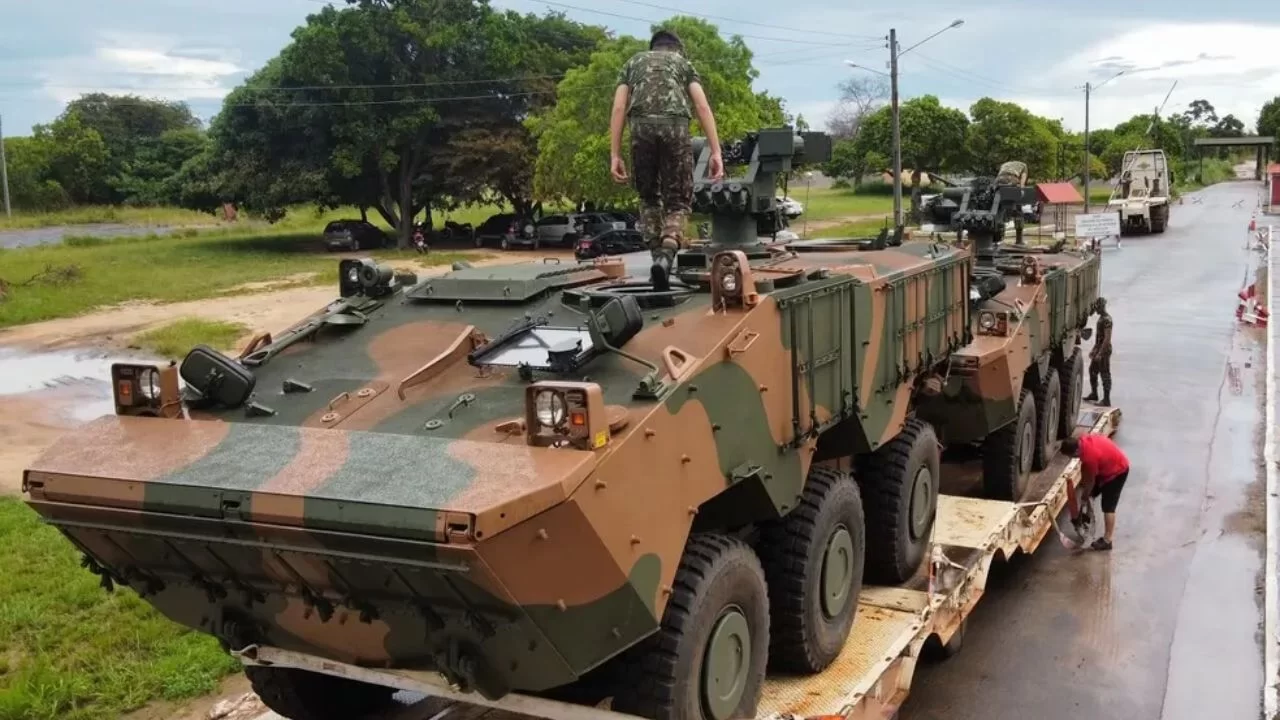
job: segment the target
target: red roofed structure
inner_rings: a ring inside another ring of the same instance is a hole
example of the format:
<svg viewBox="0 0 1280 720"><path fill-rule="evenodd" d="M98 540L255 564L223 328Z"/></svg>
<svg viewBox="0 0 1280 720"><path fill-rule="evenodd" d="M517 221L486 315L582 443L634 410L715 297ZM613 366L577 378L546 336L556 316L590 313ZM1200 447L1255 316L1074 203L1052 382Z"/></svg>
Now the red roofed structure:
<svg viewBox="0 0 1280 720"><path fill-rule="evenodd" d="M1059 182L1057 183L1039 183L1036 187L1039 198L1042 203L1054 205L1065 204L1084 204L1084 198L1076 188L1070 182Z"/></svg>

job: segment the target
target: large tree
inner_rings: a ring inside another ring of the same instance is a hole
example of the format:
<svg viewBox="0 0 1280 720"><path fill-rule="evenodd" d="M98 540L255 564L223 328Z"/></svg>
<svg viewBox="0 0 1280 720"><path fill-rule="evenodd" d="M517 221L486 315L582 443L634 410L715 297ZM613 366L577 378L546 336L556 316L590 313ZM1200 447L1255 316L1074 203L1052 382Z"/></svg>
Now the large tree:
<svg viewBox="0 0 1280 720"><path fill-rule="evenodd" d="M994 176L1000 165L1006 161L1017 160L1027 164L1030 177L1046 179L1056 176L1058 139L1048 123L1017 104L983 97L972 105L970 111L972 122L968 125L966 144L971 170L983 175Z"/></svg>
<svg viewBox="0 0 1280 720"><path fill-rule="evenodd" d="M570 71L560 84L556 106L530 119L528 125L539 141L534 185L539 196L548 200L588 201L603 205L633 202L635 195L631 187L614 183L609 172L609 116L618 73L628 57L647 48L647 40L624 35L601 44L585 66ZM676 16L660 26L676 31L685 46L687 56L698 71L716 119L721 139L732 139L762 127L779 126L785 121L780 101L751 87L758 73L752 64L752 53L740 36L725 40L715 26L703 20Z"/></svg>
<svg viewBox="0 0 1280 720"><path fill-rule="evenodd" d="M964 112L941 105L936 96L926 95L906 101L900 105L901 156L904 169L910 170L911 206L911 218L917 218L919 213L921 172L947 172L964 166L966 153L964 148L968 119ZM891 116L890 108L884 107L867 117L859 131L853 151L855 158L890 158L892 149Z"/></svg>
<svg viewBox="0 0 1280 720"><path fill-rule="evenodd" d="M889 84L884 78L876 76L853 76L841 82L838 87L840 98L828 121L828 128L832 136L838 140L849 139L855 137L863 120L870 114L884 105L890 96Z"/></svg>
<svg viewBox="0 0 1280 720"><path fill-rule="evenodd" d="M1274 137L1280 135L1280 95L1272 99L1263 105L1256 123L1256 128L1259 135Z"/></svg>
<svg viewBox="0 0 1280 720"><path fill-rule="evenodd" d="M189 193L191 199L206 202L217 196L232 196L247 207L277 217L289 203L312 201L325 207L347 204L373 208L406 245L418 213L478 199L490 188L514 202L528 201L528 182L493 166L499 161L509 167L534 148L519 124L530 113L554 100L554 77L581 61L602 36L602 31L573 23L558 15L543 17L498 12L476 0L350 0L346 8L325 7L294 31L292 43L230 96L211 130L215 144L207 171L218 180L217 192Z"/></svg>

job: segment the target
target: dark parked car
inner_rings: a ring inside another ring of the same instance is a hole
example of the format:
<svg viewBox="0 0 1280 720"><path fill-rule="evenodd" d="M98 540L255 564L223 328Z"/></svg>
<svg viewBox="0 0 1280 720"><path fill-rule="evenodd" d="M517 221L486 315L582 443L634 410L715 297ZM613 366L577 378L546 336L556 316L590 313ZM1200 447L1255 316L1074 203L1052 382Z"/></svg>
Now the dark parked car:
<svg viewBox="0 0 1280 720"><path fill-rule="evenodd" d="M474 239L475 247L497 246L504 250L517 246L529 246L536 249L540 246L539 238L533 220L509 213L492 215L475 230Z"/></svg>
<svg viewBox="0 0 1280 720"><path fill-rule="evenodd" d="M647 250L647 246L642 233L636 230L627 230L610 230L593 237L580 238L573 249L576 259L583 260L608 255L616 255Z"/></svg>
<svg viewBox="0 0 1280 720"><path fill-rule="evenodd" d="M323 233L324 241L328 250L345 250L358 251L363 249L384 248L388 246L389 239L385 233L370 223L362 220L349 219L333 221L326 226Z"/></svg>

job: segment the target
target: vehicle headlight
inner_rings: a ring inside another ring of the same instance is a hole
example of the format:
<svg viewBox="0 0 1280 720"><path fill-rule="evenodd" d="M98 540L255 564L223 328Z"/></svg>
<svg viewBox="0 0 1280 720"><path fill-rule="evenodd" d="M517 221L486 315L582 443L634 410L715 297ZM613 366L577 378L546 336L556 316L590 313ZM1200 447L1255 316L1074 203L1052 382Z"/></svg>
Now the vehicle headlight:
<svg viewBox="0 0 1280 720"><path fill-rule="evenodd" d="M726 293L731 294L736 293L738 289L738 281L736 273L732 272L727 272L721 276L721 287Z"/></svg>
<svg viewBox="0 0 1280 720"><path fill-rule="evenodd" d="M353 285L360 285L360 265L353 265L347 268L346 276L346 280Z"/></svg>
<svg viewBox="0 0 1280 720"><path fill-rule="evenodd" d="M994 313L990 312L982 312L979 316L979 327L985 331L990 331L996 326L997 320Z"/></svg>
<svg viewBox="0 0 1280 720"><path fill-rule="evenodd" d="M563 396L555 390L542 390L535 396L535 412L538 422L548 428L557 428L565 421L565 404Z"/></svg>

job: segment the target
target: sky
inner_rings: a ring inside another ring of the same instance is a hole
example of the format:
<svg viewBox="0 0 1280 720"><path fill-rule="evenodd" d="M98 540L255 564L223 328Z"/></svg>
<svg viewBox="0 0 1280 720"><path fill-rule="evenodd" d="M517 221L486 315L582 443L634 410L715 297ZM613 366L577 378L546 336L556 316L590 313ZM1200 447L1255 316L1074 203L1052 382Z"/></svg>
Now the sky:
<svg viewBox="0 0 1280 720"><path fill-rule="evenodd" d="M1105 83L1091 95L1091 127L1108 127L1163 105L1162 116L1185 108L1193 99L1208 99L1221 116L1232 112L1252 131L1262 104L1280 93L1280 3L1251 0L1132 2L1076 0L1073 12L1046 0L989 0L979 3L903 0L892 3L849 0L797 0L785 3L760 0L490 0L493 6L525 12L562 11L576 20L604 25L619 33L647 36L650 25L680 11L711 16L725 35L741 34L756 55L757 86L785 99L788 112L802 113L813 128L823 127L837 101L837 83L852 75L888 71L887 30L896 27L902 55L900 87L902 99L932 93L948 105L964 109L983 96L1017 102L1076 131L1085 123L1084 83ZM221 97L288 43L291 31L327 0L0 0L0 117L5 135L28 135L33 125L53 120L68 100L89 91L124 92L186 101L206 121L219 111ZM958 18L963 24L925 40Z"/></svg>

